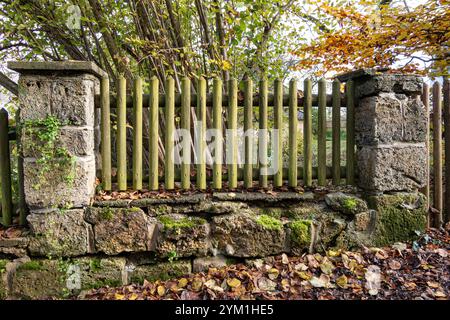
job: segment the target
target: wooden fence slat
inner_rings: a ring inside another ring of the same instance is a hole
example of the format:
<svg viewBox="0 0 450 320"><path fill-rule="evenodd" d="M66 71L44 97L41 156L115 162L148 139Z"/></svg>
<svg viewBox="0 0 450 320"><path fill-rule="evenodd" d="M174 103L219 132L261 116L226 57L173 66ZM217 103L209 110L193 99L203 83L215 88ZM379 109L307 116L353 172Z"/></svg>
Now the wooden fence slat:
<svg viewBox="0 0 450 320"><path fill-rule="evenodd" d="M3 107L0 111L0 182L1 192L2 222L4 226L10 226L12 223L13 208L12 203L11 176L10 151L8 134L9 126L8 113Z"/></svg>
<svg viewBox="0 0 450 320"><path fill-rule="evenodd" d="M189 77L183 77L181 84L181 111L180 126L185 132L190 134L190 113L191 109L190 105L191 101L191 83ZM182 146L181 173L181 188L185 190L190 189L190 173L191 151L191 146L190 139L186 139L183 135Z"/></svg>
<svg viewBox="0 0 450 320"><path fill-rule="evenodd" d="M340 116L341 101L340 97L341 93L340 91L341 83L337 79L333 81L332 92L333 99L332 114L332 169L333 167L332 183L336 186L340 184L341 177L340 170L341 147L340 142L341 127L340 122L341 114Z"/></svg>
<svg viewBox="0 0 450 320"><path fill-rule="evenodd" d="M274 138L274 144L272 144L273 148L276 144L277 148L272 150L275 152L276 162L278 167L274 177L274 187L281 187L283 184L283 151L282 141L283 119L283 85L281 79L276 79L274 82L274 129L278 130L277 134Z"/></svg>
<svg viewBox="0 0 450 320"><path fill-rule="evenodd" d="M259 184L261 188L268 188L268 178L267 176L268 168L268 111L267 96L268 92L268 88L267 79L260 80L259 96L260 94L259 119L259 127L260 131L259 138L259 167L260 169Z"/></svg>
<svg viewBox="0 0 450 320"><path fill-rule="evenodd" d="M249 132L253 132L253 83L251 79L244 80L244 133L246 133L245 138L245 152L244 175L244 188L253 188L253 165L252 161L253 153L253 147L254 139L253 135L249 135Z"/></svg>
<svg viewBox="0 0 450 320"><path fill-rule="evenodd" d="M227 145L229 148L227 152L229 156L228 159L228 187L231 189L237 188L237 131L237 83L236 79L231 79L228 86L229 92L228 118L228 129L230 130L227 138Z"/></svg>
<svg viewBox="0 0 450 320"><path fill-rule="evenodd" d="M197 165L197 187L201 190L207 189L206 188L206 138L205 134L206 130L206 80L202 76L198 80L197 90L198 94L196 116L197 114L197 122L198 126L197 128L198 140L197 138L198 147L197 158L198 156Z"/></svg>
<svg viewBox="0 0 450 320"><path fill-rule="evenodd" d="M355 185L355 101L354 82L351 80L346 83L347 108L346 121L346 185Z"/></svg>
<svg viewBox="0 0 450 320"><path fill-rule="evenodd" d="M288 185L291 187L296 187L298 182L297 162L298 156L298 133L297 135L298 127L298 123L297 100L297 81L294 79L292 79L289 84L289 164Z"/></svg>
<svg viewBox="0 0 450 320"><path fill-rule="evenodd" d="M142 190L142 176L143 172L142 163L143 153L142 146L143 136L142 128L143 124L142 119L143 112L142 93L142 79L139 77L137 77L134 82L133 87L134 109L133 107L133 158L132 156L133 163L132 167L133 173L133 190Z"/></svg>
<svg viewBox="0 0 450 320"><path fill-rule="evenodd" d="M150 92L149 115L149 124L150 128L149 137L149 190L158 190L158 141L159 135L158 131L159 123L159 81L157 77L153 76L150 82Z"/></svg>
<svg viewBox="0 0 450 320"><path fill-rule="evenodd" d="M117 108L117 165L118 187L119 191L125 191L127 188L127 170L126 147L126 80L123 76L119 76L118 81Z"/></svg>
<svg viewBox="0 0 450 320"><path fill-rule="evenodd" d="M304 82L304 170L303 178L304 180L304 185L308 187L312 185L312 84L310 79L306 79Z"/></svg>
<svg viewBox="0 0 450 320"><path fill-rule="evenodd" d="M442 178L442 98L441 85L439 82L435 82L433 86L433 156L434 178L434 208L438 211L437 215L434 220L434 226L439 228L442 224L443 209Z"/></svg>
<svg viewBox="0 0 450 320"><path fill-rule="evenodd" d="M450 221L450 80L447 78L445 78L443 87L444 103L444 121L445 143L445 193L444 214L443 218L445 223Z"/></svg>
<svg viewBox="0 0 450 320"><path fill-rule="evenodd" d="M16 144L17 152L17 165L18 187L18 198L19 204L18 202L19 216L19 224L23 226L28 224L26 218L28 214L28 210L25 199L24 178L24 169L23 146L19 143ZM16 117L15 122L16 124L20 123L20 107L16 112ZM16 133L16 141L21 141L20 134L21 134L20 130L17 130L17 127L15 127Z"/></svg>
<svg viewBox="0 0 450 320"><path fill-rule="evenodd" d="M318 147L318 185L323 187L326 183L326 142L327 129L326 112L326 84L327 84L325 79L320 79L318 85L318 96L319 100L318 107L318 141L317 139Z"/></svg>
<svg viewBox="0 0 450 320"><path fill-rule="evenodd" d="M213 166L213 188L220 190L222 187L222 173L223 151L223 141L222 136L223 132L222 119L222 80L219 78L215 78L213 82L213 127L217 132L220 136L219 140L216 144L214 157L215 159Z"/></svg>
<svg viewBox="0 0 450 320"><path fill-rule="evenodd" d="M101 148L102 170L102 186L104 190L108 191L112 191L111 172L111 132L110 101L110 97L109 78L105 77L101 79L100 93L101 95Z"/></svg>
<svg viewBox="0 0 450 320"><path fill-rule="evenodd" d="M174 94L175 84L173 78L169 76L166 80L166 96L165 117L165 124L166 128L165 137L165 189L170 190L174 189L174 133L175 127L174 120L175 122Z"/></svg>
<svg viewBox="0 0 450 320"><path fill-rule="evenodd" d="M425 83L423 86L421 98L423 104L425 108L426 126L426 170L426 184L423 191L426 198L426 203L427 213L430 206L430 148L430 141L429 143L430 135L430 102L429 97L430 89L429 85ZM430 216L428 213L427 218L427 227L430 227Z"/></svg>

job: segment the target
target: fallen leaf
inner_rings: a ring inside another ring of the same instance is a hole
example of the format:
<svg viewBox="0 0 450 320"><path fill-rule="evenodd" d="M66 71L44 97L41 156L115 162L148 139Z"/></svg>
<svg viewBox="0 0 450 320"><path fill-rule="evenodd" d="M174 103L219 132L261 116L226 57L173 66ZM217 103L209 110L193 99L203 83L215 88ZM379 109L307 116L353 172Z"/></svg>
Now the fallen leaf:
<svg viewBox="0 0 450 320"><path fill-rule="evenodd" d="M232 279L227 279L227 281L226 281L229 287L230 286L232 288L236 288L240 286L241 285L241 281L239 279L235 278L230 278Z"/></svg>
<svg viewBox="0 0 450 320"><path fill-rule="evenodd" d="M178 280L178 286L179 288L183 288L188 284L188 280L186 278L182 278Z"/></svg>
<svg viewBox="0 0 450 320"><path fill-rule="evenodd" d="M268 278L262 277L259 279L258 280L258 287L260 290L267 291L275 291L276 287L276 283Z"/></svg>
<svg viewBox="0 0 450 320"><path fill-rule="evenodd" d="M442 257L446 258L448 255L448 251L444 249L440 248L438 249L436 249L435 252L439 254Z"/></svg>
<svg viewBox="0 0 450 320"><path fill-rule="evenodd" d="M191 286L192 290L196 291L200 291L203 285L203 282L202 281L198 279L194 279Z"/></svg>
<svg viewBox="0 0 450 320"><path fill-rule="evenodd" d="M271 268L268 272L268 275L269 279L274 280L277 278L278 278L279 274L279 270L275 268Z"/></svg>
<svg viewBox="0 0 450 320"><path fill-rule="evenodd" d="M163 296L165 294L166 290L164 286L160 285L157 287L157 292L159 296Z"/></svg>
<svg viewBox="0 0 450 320"><path fill-rule="evenodd" d="M328 258L324 258L321 264L320 263L320 268L322 271L324 273L328 275L332 273L334 269L334 265L333 264Z"/></svg>
<svg viewBox="0 0 450 320"><path fill-rule="evenodd" d="M285 264L289 264L289 259L287 255L283 253L282 256L282 263Z"/></svg>
<svg viewBox="0 0 450 320"><path fill-rule="evenodd" d="M115 300L123 300L125 297L125 295L117 293L116 292L114 296Z"/></svg>
<svg viewBox="0 0 450 320"><path fill-rule="evenodd" d="M315 277L311 277L313 278L309 281L312 286L315 287L320 288L324 288L328 286L330 281L330 277L326 275L322 274L319 278Z"/></svg>
<svg viewBox="0 0 450 320"><path fill-rule="evenodd" d="M401 263L398 261L394 259L390 261L389 262L388 264L389 266L392 270L399 270L401 267Z"/></svg>
<svg viewBox="0 0 450 320"><path fill-rule="evenodd" d="M344 289L347 288L348 280L346 276L344 275L341 276L336 279L336 283L339 287Z"/></svg>
<svg viewBox="0 0 450 320"><path fill-rule="evenodd" d="M434 288L438 288L440 287L439 283L430 281L428 281L427 284L429 287Z"/></svg>

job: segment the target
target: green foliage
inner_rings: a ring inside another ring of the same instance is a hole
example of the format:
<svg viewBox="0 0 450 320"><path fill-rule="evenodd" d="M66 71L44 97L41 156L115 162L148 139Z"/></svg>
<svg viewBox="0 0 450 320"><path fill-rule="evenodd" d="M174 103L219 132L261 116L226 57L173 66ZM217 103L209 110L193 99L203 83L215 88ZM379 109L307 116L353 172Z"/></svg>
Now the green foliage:
<svg viewBox="0 0 450 320"><path fill-rule="evenodd" d="M278 219L268 215L264 214L259 216L258 216L255 221L266 229L271 230L281 230L283 226L282 222Z"/></svg>
<svg viewBox="0 0 450 320"><path fill-rule="evenodd" d="M31 260L31 261L26 262L20 265L19 264L18 270L41 270L42 268L42 263L39 261L35 260Z"/></svg>

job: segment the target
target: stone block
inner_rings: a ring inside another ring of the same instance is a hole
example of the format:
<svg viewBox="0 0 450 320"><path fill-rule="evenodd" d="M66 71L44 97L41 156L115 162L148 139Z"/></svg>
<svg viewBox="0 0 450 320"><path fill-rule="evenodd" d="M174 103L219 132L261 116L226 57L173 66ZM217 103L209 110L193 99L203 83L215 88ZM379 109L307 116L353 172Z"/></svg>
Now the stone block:
<svg viewBox="0 0 450 320"><path fill-rule="evenodd" d="M156 219L148 216L141 209L133 207L128 209L124 208L103 208L89 207L86 211L86 220L93 225L94 235L94 242L95 250L105 253L109 255L114 255L125 252L141 252L154 250L155 246L155 229L157 225Z"/></svg>
<svg viewBox="0 0 450 320"><path fill-rule="evenodd" d="M59 132L58 137L54 142L54 145L67 151L71 156L85 156L94 155L94 130L88 127L62 127ZM36 129L26 130L22 130L21 138L23 149L23 156L26 158L40 158L44 144L45 143L39 141L39 139L36 135L39 129L37 126Z"/></svg>
<svg viewBox="0 0 450 320"><path fill-rule="evenodd" d="M367 146L358 149L357 154L358 186L366 191L375 191L379 192L394 191L407 191L419 189L426 185L426 176L427 155L426 148L424 143L414 144L396 143L391 145Z"/></svg>
<svg viewBox="0 0 450 320"><path fill-rule="evenodd" d="M177 214L161 215L157 218L159 223L159 228L156 251L159 256L165 258L171 258L195 256L206 256L210 247L210 242L208 238L210 231L210 227L207 221L201 218Z"/></svg>
<svg viewBox="0 0 450 320"><path fill-rule="evenodd" d="M71 292L76 293L82 290L88 290L107 286L111 287L115 287L127 284L127 277L125 269L126 263L126 258L110 258L88 257L81 257L73 260L70 264L66 265L66 276L65 278L66 286Z"/></svg>
<svg viewBox="0 0 450 320"><path fill-rule="evenodd" d="M227 266L227 265L232 263L234 259L229 259L222 255L216 255L218 256L208 257L203 257L194 259L192 264L192 268L194 273L202 272L206 272L211 268L221 268Z"/></svg>
<svg viewBox="0 0 450 320"><path fill-rule="evenodd" d="M56 260L34 260L22 261L18 263L15 270L12 274L11 281L11 285L9 293L9 297L13 298L28 299L41 299L62 297L66 291L66 287L64 281L65 273L60 267L60 262Z"/></svg>
<svg viewBox="0 0 450 320"><path fill-rule="evenodd" d="M413 240L417 237L417 232L422 232L426 229L427 217L426 197L422 194L417 192L413 193L399 192L401 193L386 194L369 197L368 201L371 208L375 210L375 229L371 237L373 244L377 246L383 246L392 244L396 242L401 242Z"/></svg>
<svg viewBox="0 0 450 320"><path fill-rule="evenodd" d="M314 243L316 238L316 228L312 220L296 220L287 224L287 228L289 232L290 248L290 252L296 256L300 255L305 252L313 252Z"/></svg>
<svg viewBox="0 0 450 320"><path fill-rule="evenodd" d="M7 297L8 293L7 283L6 274L6 265L11 261L4 259L0 259L0 300L4 300Z"/></svg>
<svg viewBox="0 0 450 320"><path fill-rule="evenodd" d="M95 90L98 80L92 75L84 74L59 75L51 77L44 75L34 75L24 74L20 76L19 85L19 99L21 111L20 116L22 121L44 119L47 115L52 115L56 117L63 123L79 126L94 126L94 104Z"/></svg>
<svg viewBox="0 0 450 320"><path fill-rule="evenodd" d="M403 94L410 96L421 95L423 83L422 77L414 75L392 74L379 74L371 76L359 78L355 80L356 84L355 90L356 96L360 98L370 96L374 96L382 92L389 92Z"/></svg>
<svg viewBox="0 0 450 320"><path fill-rule="evenodd" d="M347 215L354 215L361 212L365 211L368 209L367 205L365 201L353 195L350 195L339 192L334 193L330 193L325 196L325 200L326 204L334 210L338 211Z"/></svg>
<svg viewBox="0 0 450 320"><path fill-rule="evenodd" d="M186 275L192 272L191 261L189 260L178 260L180 261L164 262L159 262L155 264L134 266L130 265L127 265L128 275L128 282L134 284L143 284L144 280L150 281L163 280L167 280L185 275Z"/></svg>
<svg viewBox="0 0 450 320"><path fill-rule="evenodd" d="M394 142L426 142L427 127L425 109L421 101L417 99L408 97L402 94L388 93L380 93L379 95L368 97L361 99L358 106L355 110L355 136L357 145L365 145L386 144Z"/></svg>
<svg viewBox="0 0 450 320"><path fill-rule="evenodd" d="M220 252L228 256L249 258L252 257L261 257L279 254L287 251L287 239L285 230L281 220L265 215L256 216L243 210L241 213L231 215L214 217L212 225L212 246Z"/></svg>
<svg viewBox="0 0 450 320"><path fill-rule="evenodd" d="M77 208L89 205L91 198L95 192L95 163L94 156L87 156L83 157L74 157L74 164L67 159L54 159L49 165L49 170L43 172L43 165L33 158L24 158L24 176L25 198L27 205L32 209L39 209L51 207L73 207Z"/></svg>
<svg viewBox="0 0 450 320"><path fill-rule="evenodd" d="M84 221L84 211L81 209L72 209L74 210L56 211L45 213L31 213L27 218L32 234L30 237L28 248L31 254L35 256L70 257L82 255L91 251L89 247L89 239L91 236L92 230L89 224Z"/></svg>

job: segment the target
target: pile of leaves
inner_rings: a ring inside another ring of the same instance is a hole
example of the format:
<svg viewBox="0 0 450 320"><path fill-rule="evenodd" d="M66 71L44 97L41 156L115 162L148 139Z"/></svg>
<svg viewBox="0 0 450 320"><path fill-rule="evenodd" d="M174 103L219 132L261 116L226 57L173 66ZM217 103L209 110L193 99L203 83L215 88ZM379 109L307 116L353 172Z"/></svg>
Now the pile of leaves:
<svg viewBox="0 0 450 320"><path fill-rule="evenodd" d="M390 247L382 248L369 248L356 252L330 250L325 254L306 254L300 257L289 257L285 255L263 259L252 260L251 263L234 265L217 269L211 267L207 273L198 273L166 281L145 282L141 285L132 284L127 286L115 288L104 287L83 294L83 299L130 300L147 299L151 300L168 299L193 300L198 299L353 299L408 299L429 300L433 299L448 300L450 292L449 271L450 263L449 259L450 241L449 228L439 230L432 229L411 244L397 243Z"/></svg>

